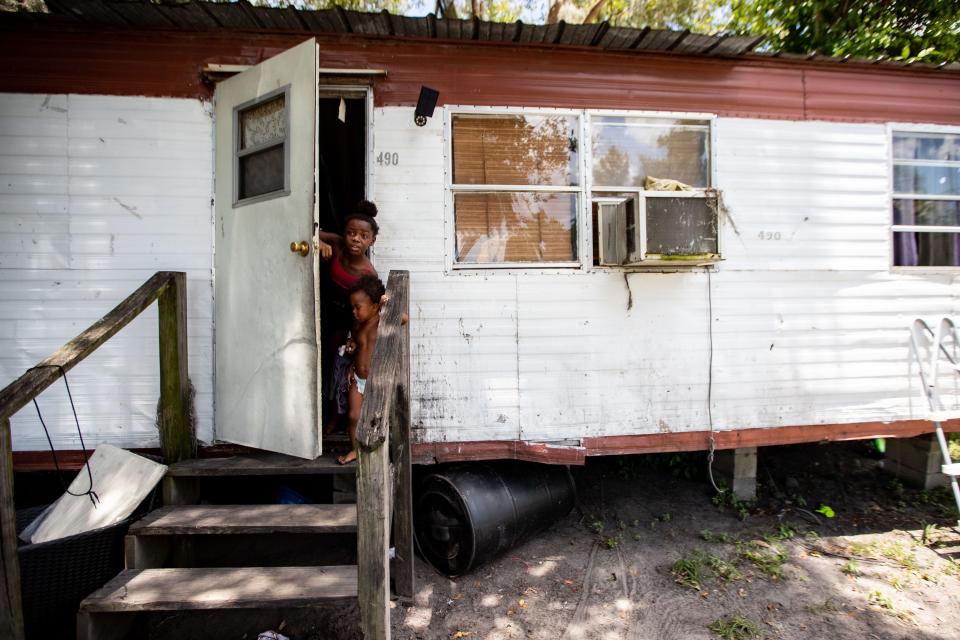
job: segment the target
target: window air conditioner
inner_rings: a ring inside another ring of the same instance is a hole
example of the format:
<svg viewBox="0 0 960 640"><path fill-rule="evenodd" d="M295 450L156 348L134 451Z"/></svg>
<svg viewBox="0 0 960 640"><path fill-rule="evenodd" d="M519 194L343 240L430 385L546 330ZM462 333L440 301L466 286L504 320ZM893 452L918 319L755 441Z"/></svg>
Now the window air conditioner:
<svg viewBox="0 0 960 640"><path fill-rule="evenodd" d="M636 193L593 198L594 221L597 232L597 263L601 266L700 266L714 263L720 260L718 224L718 197L713 193L707 194L701 191L683 192L660 192L645 191Z"/></svg>

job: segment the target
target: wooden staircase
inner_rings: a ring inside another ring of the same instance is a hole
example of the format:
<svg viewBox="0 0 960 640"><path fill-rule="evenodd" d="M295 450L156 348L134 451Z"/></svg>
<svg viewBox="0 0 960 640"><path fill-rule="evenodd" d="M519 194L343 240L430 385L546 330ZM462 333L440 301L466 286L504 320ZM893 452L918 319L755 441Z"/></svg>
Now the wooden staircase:
<svg viewBox="0 0 960 640"><path fill-rule="evenodd" d="M410 394L409 273L391 270L387 284L389 300L382 314L357 433L358 463L342 467L329 455L310 461L267 453L195 460L197 444L191 423L187 342L186 273L158 272L96 323L0 391L0 639L23 640L24 629L14 503L11 417L155 302L158 306L160 393L158 412L160 448L164 460L175 461L164 480L164 508L131 529L126 546L127 569L83 602L78 613L78 639L147 637L132 630L141 614L152 612L226 611L231 612L283 609L315 610L326 604L358 603L361 635L367 640L390 640L390 583L399 597L411 598L414 590L410 440ZM355 496L360 508L339 505L201 504L204 482L271 476L337 476L356 475ZM355 533L355 556L346 562L331 562L331 551L344 545L316 542L318 536L328 539ZM210 632L184 628L176 637L224 637L224 630L213 626ZM391 537L396 558L390 561Z"/></svg>
<svg viewBox="0 0 960 640"><path fill-rule="evenodd" d="M269 453L253 453L229 458L191 459L171 466L164 481L165 505L131 526L126 541L126 570L82 602L78 619L78 638L94 640L139 636L136 625L145 614L167 612L298 609L337 606L357 602L358 573L354 558L357 515L356 504L251 504L247 505L195 504L205 496L204 485L217 480L237 483L255 476L264 481L293 476L317 479L317 475L343 475L353 479L357 465L340 466L330 454L310 461ZM343 562L345 555L350 564L327 564L331 558ZM254 633L267 629L246 629Z"/></svg>

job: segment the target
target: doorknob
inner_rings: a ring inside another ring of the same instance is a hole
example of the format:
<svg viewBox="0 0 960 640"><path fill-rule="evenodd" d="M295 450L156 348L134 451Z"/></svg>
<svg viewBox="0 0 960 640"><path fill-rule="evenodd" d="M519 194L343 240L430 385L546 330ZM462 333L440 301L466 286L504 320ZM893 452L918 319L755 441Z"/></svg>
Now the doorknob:
<svg viewBox="0 0 960 640"><path fill-rule="evenodd" d="M298 253L302 256L307 256L309 252L310 248L308 242L304 241L298 242L291 242L290 247L291 252Z"/></svg>

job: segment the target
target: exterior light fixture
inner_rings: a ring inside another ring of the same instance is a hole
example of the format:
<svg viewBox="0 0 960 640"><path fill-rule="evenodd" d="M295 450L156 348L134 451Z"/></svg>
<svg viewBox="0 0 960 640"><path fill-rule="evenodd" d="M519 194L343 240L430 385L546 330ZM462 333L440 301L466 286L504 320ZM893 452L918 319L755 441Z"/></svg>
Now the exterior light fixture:
<svg viewBox="0 0 960 640"><path fill-rule="evenodd" d="M439 95L438 91L422 85L415 111L414 121L416 125L421 127L426 125L427 118L432 117Z"/></svg>

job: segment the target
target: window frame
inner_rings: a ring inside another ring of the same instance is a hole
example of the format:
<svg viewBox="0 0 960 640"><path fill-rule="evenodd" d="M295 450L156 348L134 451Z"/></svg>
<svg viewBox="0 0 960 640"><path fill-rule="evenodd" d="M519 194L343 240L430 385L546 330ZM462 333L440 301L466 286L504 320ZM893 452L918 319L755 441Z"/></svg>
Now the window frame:
<svg viewBox="0 0 960 640"><path fill-rule="evenodd" d="M484 270L507 270L556 269L565 270L582 268L584 261L584 228L583 219L585 215L583 189L586 168L585 155L582 150L585 131L583 111L574 109L448 105L444 110L444 198L446 213L444 217L445 225L445 264L447 271ZM577 118L580 144L578 150L579 185L573 186L511 185L477 185L453 183L453 146L452 125L455 115L496 115L514 116L546 116L557 115ZM456 193L494 193L573 193L577 199L577 218L574 228L577 238L577 258L573 261L545 262L517 262L469 263L457 261L455 206L454 202Z"/></svg>
<svg viewBox="0 0 960 640"><path fill-rule="evenodd" d="M898 225L893 223L893 209L895 200L925 200L960 201L960 195L939 195L933 194L899 193L895 191L894 168L898 163L894 156L894 136L899 133L924 133L936 135L960 135L960 126L907 123L887 123L886 131L887 155L887 190L888 266L891 272L912 273L955 273L960 271L960 265L942 265L934 266L924 265L912 266L895 264L895 232L954 233L960 235L960 225L952 226L917 225ZM949 166L960 165L958 161L904 161L908 164L915 166L939 166L945 163Z"/></svg>
<svg viewBox="0 0 960 640"><path fill-rule="evenodd" d="M495 271L524 273L537 272L569 273L574 270L587 271L644 269L655 268L690 268L718 262L720 258L693 262L686 264L681 260L660 261L656 260L632 262L617 266L607 265L595 265L593 261L593 237L592 204L595 199L592 170L592 117L603 116L662 119L704 120L708 130L710 187L688 192L647 191L633 186L617 188L601 188L605 192L636 193L642 245L638 246L645 255L646 243L645 197L706 197L708 191L717 191L716 114L696 112L588 109L494 106L446 105L444 109L444 218L445 268L446 272ZM507 115L558 115L578 117L580 138L578 166L580 173L580 184L574 187L503 185L456 185L452 182L453 170L453 150L452 127L453 117L460 114ZM459 263L456 259L456 226L454 204L455 193L464 192L488 192L494 190L504 192L551 192L576 193L578 197L576 230L578 259L571 262L535 262ZM717 252L722 255L722 235L718 218Z"/></svg>
<svg viewBox="0 0 960 640"><path fill-rule="evenodd" d="M290 153L290 123L291 85L288 84L235 106L233 110L232 121L233 146L232 205L234 209L247 205L290 195ZM262 104L270 101L281 95L284 96L284 112L285 134L282 142L283 150L283 167L284 183L283 188L269 192L241 199L239 195L240 171L240 162L241 158L278 145L277 141L263 144L247 149L241 149L240 113Z"/></svg>

